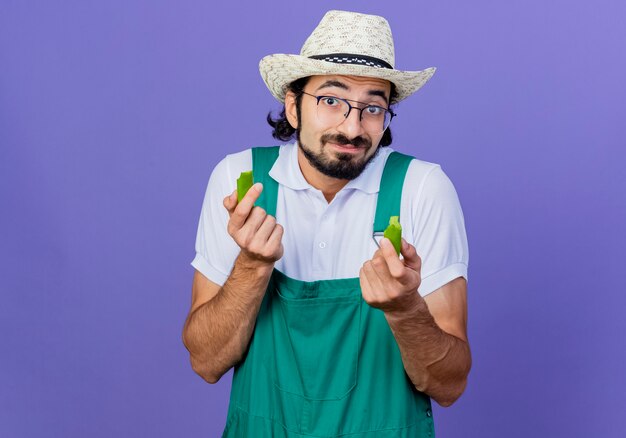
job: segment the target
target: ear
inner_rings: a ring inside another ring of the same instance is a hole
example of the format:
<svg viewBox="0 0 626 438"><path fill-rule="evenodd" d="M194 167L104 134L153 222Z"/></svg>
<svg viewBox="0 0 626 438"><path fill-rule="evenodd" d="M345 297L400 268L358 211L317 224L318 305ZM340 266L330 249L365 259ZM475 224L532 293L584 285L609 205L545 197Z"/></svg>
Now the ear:
<svg viewBox="0 0 626 438"><path fill-rule="evenodd" d="M286 92L285 101L285 112L287 120L294 129L298 129L298 123L296 103L296 95L290 90Z"/></svg>

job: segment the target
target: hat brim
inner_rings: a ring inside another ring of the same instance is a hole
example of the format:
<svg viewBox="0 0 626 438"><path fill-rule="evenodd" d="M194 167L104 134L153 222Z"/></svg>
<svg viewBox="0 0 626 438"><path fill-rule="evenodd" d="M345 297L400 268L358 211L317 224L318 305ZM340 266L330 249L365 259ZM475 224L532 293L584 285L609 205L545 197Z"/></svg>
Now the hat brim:
<svg viewBox="0 0 626 438"><path fill-rule="evenodd" d="M262 58L259 64L260 73L266 85L274 97L282 103L284 103L287 85L299 78L316 75L346 75L378 78L388 80L395 84L398 96L394 103L399 102L414 93L426 83L435 73L436 68L432 67L419 71L403 71L392 69L371 67L360 65L335 63L326 61L313 59L299 55L275 54Z"/></svg>

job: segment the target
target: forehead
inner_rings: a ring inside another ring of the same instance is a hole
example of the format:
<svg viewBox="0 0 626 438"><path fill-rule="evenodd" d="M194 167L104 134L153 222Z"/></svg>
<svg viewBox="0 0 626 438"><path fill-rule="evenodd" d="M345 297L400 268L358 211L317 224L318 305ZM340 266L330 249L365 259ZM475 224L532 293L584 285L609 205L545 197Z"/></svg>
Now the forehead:
<svg viewBox="0 0 626 438"><path fill-rule="evenodd" d="M344 85L348 91L355 91L380 90L384 91L388 94L390 91L391 86L389 81L383 79L377 78L355 76L333 75L320 75L316 76L312 76L308 83L313 87L317 88L329 82L338 82Z"/></svg>

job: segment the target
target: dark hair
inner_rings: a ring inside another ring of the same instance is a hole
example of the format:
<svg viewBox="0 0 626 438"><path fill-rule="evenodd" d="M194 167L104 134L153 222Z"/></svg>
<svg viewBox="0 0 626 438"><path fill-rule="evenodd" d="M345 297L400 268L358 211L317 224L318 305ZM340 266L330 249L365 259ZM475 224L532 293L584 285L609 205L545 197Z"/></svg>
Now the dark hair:
<svg viewBox="0 0 626 438"><path fill-rule="evenodd" d="M273 128L272 135L274 138L282 141L288 141L294 138L296 133L296 128L291 126L286 117L286 110L284 106L282 110L277 118L273 118L271 110L268 114L266 119L269 125ZM288 84L287 89L295 94L296 98L296 109L299 121L301 117L301 107L302 93L311 76L298 79ZM387 128L382 137L379 144L381 146L389 146L392 141L392 136L390 128ZM390 104L394 104L398 96L397 90L395 85L392 81L390 95Z"/></svg>

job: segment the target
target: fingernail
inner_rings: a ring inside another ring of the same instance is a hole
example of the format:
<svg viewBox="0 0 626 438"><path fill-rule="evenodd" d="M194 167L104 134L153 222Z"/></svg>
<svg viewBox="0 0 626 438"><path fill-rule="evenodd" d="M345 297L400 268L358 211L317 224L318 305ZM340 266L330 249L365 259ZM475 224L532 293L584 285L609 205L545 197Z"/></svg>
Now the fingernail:
<svg viewBox="0 0 626 438"><path fill-rule="evenodd" d="M254 187L257 192L261 192L261 191L263 187L262 183L256 183L255 182Z"/></svg>

